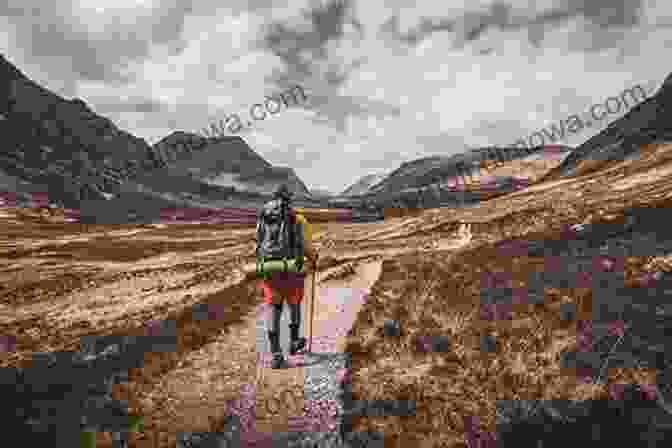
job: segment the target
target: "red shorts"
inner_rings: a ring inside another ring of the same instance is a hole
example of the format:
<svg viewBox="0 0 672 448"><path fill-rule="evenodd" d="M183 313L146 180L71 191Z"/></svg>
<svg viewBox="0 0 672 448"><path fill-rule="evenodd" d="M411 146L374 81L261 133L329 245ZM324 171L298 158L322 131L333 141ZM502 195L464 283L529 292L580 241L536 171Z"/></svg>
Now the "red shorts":
<svg viewBox="0 0 672 448"><path fill-rule="evenodd" d="M263 290L264 302L268 304L279 303L285 301L289 304L298 304L302 303L304 294L304 284L305 274L278 273L269 280L260 280L259 287Z"/></svg>

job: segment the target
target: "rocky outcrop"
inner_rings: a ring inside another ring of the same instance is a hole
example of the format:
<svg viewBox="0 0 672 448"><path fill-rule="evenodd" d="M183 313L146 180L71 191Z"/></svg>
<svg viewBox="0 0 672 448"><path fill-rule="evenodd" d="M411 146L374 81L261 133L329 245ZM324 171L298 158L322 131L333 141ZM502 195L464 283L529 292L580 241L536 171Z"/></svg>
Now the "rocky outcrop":
<svg viewBox="0 0 672 448"><path fill-rule="evenodd" d="M597 134L579 146L556 168L549 173L543 180L551 180L585 174L603 168L608 164L624 160L632 157L636 157L642 147L654 143L663 143L672 141L672 126L668 118L672 110L672 74L670 74L655 95L638 104L622 117L609 124L603 131Z"/></svg>
<svg viewBox="0 0 672 448"><path fill-rule="evenodd" d="M3 150L0 156L0 168L9 174L46 188L53 200L74 205L81 199L105 199L103 192L113 193L121 181L142 169L153 167L150 157L150 146L143 140L120 130L108 119L95 114L82 99L66 100L33 82L0 54L0 113L4 119L0 120L0 132L3 136Z"/></svg>

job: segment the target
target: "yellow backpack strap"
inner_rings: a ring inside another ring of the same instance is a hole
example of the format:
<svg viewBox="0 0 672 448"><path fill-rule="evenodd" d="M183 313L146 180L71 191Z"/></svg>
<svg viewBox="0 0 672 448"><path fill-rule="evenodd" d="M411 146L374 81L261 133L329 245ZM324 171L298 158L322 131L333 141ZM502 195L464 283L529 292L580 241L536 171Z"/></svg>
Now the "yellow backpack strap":
<svg viewBox="0 0 672 448"><path fill-rule="evenodd" d="M299 222L303 227L304 240L312 241L313 234L313 230L311 225L307 220L303 214L297 213L297 222Z"/></svg>

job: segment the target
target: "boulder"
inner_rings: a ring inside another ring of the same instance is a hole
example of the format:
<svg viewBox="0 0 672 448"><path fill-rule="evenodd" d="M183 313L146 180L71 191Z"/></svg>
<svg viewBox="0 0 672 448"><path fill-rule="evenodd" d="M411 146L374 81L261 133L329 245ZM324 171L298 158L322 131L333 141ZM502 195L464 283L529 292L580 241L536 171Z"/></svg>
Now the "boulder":
<svg viewBox="0 0 672 448"><path fill-rule="evenodd" d="M577 313L576 304L572 303L562 303L560 307L560 319L565 322L572 322L576 319Z"/></svg>
<svg viewBox="0 0 672 448"><path fill-rule="evenodd" d="M383 328L383 334L387 337L398 337L401 335L401 331L400 322L397 320L391 320L389 319L384 321Z"/></svg>
<svg viewBox="0 0 672 448"><path fill-rule="evenodd" d="M480 340L480 350L485 353L495 353L498 348L498 343L494 335L486 334L488 335L481 335Z"/></svg>

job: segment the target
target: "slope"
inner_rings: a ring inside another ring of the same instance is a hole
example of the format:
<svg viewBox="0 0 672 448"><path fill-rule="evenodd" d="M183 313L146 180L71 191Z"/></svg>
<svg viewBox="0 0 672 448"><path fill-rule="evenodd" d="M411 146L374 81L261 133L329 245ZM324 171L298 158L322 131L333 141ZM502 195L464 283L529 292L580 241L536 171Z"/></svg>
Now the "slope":
<svg viewBox="0 0 672 448"><path fill-rule="evenodd" d="M407 245L423 237L438 237L459 223L471 223L474 237L468 246L453 252L438 251L400 257L383 264L382 276L363 308L348 339L348 351L353 354L353 393L359 400L415 400L418 412L411 418L356 417L353 429L383 432L386 446L411 446L422 441L440 446L462 446L472 434L496 431L495 422L506 423L507 408L528 409L529 424L533 400L539 400L557 431L538 435L547 443L575 443L586 437L584 422L575 425L575 434L564 432L558 416L573 418L562 400L582 400L582 411L594 417L585 424L596 424L602 414L605 433L623 427L617 437L638 439L644 429L613 416L602 406L615 385L632 383L664 391L669 385L661 380L670 372L659 353L671 324L669 310L659 307L666 302L664 291L669 281L667 254L672 247L672 236L658 225L668 219L672 185L668 180L672 167L672 145L653 145L642 149L640 157L582 177L548 183L487 202L468 210L428 211L400 225L397 230L378 233L375 239ZM581 358L582 329L588 327L601 342L593 365ZM400 320L402 338L387 338L379 331L385 319ZM446 336L448 348L439 353L424 349L424 342ZM669 422L671 417L654 404L640 404L659 421ZM604 339L603 332L611 326L627 332L624 342L614 347L619 337ZM500 426L499 437L514 446L526 446L524 437L514 438ZM528 436L534 425L521 430L536 447L537 438ZM613 348L619 349L608 364L606 354Z"/></svg>
<svg viewBox="0 0 672 448"><path fill-rule="evenodd" d="M672 135L667 118L672 102L672 73L664 81L658 91L651 97L640 103L620 118L609 124L605 129L582 144L555 169L546 175L546 180L555 180L594 171L628 158L637 157L641 147L654 143L669 141ZM641 95L645 97L645 93L642 89Z"/></svg>

